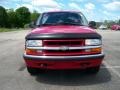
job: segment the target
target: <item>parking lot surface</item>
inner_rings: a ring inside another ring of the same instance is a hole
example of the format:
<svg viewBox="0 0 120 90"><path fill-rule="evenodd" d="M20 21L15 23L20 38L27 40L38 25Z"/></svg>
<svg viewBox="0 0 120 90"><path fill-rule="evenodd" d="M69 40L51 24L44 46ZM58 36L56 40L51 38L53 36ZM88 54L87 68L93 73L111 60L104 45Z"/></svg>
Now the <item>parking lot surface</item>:
<svg viewBox="0 0 120 90"><path fill-rule="evenodd" d="M0 90L120 90L120 31L102 30L97 30L97 32L101 34L103 37L103 45L104 51L106 55L100 70L98 74L96 75L88 75L84 73L81 73L83 72L78 70L72 71L47 71L46 73L36 76L30 76L26 69L22 55L24 51L24 39L25 35L30 31L26 30L23 30L21 31L16 31L10 32L0 33Z"/></svg>

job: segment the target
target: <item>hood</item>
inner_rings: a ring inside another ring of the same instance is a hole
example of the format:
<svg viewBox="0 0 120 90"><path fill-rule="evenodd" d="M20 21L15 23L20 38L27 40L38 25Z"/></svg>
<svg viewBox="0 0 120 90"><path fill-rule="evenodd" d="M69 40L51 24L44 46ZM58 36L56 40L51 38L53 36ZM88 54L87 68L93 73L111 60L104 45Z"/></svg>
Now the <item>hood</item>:
<svg viewBox="0 0 120 90"><path fill-rule="evenodd" d="M45 26L43 27L39 27L31 31L31 34L55 34L58 33L56 34L61 33L93 33L96 31L86 26Z"/></svg>

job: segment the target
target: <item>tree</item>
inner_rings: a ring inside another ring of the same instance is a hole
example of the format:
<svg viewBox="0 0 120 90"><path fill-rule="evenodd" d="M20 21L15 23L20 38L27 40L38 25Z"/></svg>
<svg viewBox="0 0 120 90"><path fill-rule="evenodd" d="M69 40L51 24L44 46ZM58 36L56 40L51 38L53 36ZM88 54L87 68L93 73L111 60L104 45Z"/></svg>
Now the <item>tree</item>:
<svg viewBox="0 0 120 90"><path fill-rule="evenodd" d="M107 26L109 29L112 25L117 24L117 21L113 20L115 21L111 20L105 20L103 24Z"/></svg>
<svg viewBox="0 0 120 90"><path fill-rule="evenodd" d="M119 18L118 23L120 26L120 20Z"/></svg>
<svg viewBox="0 0 120 90"><path fill-rule="evenodd" d="M17 27L17 23L18 19L16 13L16 11L15 13L13 9L9 9L7 10L8 18L8 23L10 24L8 24L10 28Z"/></svg>
<svg viewBox="0 0 120 90"><path fill-rule="evenodd" d="M8 23L7 24L7 20L8 18L7 13L4 7L0 6L0 27L6 27Z"/></svg>
<svg viewBox="0 0 120 90"><path fill-rule="evenodd" d="M31 12L31 22L34 21L36 21L40 14L35 10L34 10L32 14Z"/></svg>
<svg viewBox="0 0 120 90"><path fill-rule="evenodd" d="M16 9L16 14L18 19L17 23L18 21L17 25L18 23L18 27L22 27L26 24L30 22L30 12L28 8L24 7L19 7L21 8Z"/></svg>

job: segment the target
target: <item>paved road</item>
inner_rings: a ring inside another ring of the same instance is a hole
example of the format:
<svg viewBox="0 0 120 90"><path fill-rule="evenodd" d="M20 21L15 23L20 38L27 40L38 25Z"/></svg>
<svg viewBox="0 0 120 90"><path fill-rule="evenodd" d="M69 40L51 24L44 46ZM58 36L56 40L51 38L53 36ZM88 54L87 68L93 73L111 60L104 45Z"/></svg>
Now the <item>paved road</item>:
<svg viewBox="0 0 120 90"><path fill-rule="evenodd" d="M20 31L16 32L17 31L13 32L0 33L0 90L120 90L120 31L101 31L97 32L100 33L103 37L103 44L104 50L106 54L106 58L105 58L102 66L101 67L100 72L96 75L87 75L77 71L59 71L61 72L53 71L48 71L48 72L41 75L35 77L31 76L28 74L24 64L24 62L22 58L22 54L24 49L24 37L28 31Z"/></svg>

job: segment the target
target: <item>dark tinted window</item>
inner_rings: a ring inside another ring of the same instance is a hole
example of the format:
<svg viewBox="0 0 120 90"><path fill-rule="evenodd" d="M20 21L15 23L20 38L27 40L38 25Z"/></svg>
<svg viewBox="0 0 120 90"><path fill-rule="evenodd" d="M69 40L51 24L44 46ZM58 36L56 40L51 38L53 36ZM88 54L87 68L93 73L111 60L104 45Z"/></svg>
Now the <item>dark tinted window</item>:
<svg viewBox="0 0 120 90"><path fill-rule="evenodd" d="M76 25L74 24L79 25L87 25L88 24L86 19L85 18L81 13L67 12L53 12L49 13L44 13L42 16L41 20L42 21L38 20L39 23L38 24L44 25L45 24L54 25L57 24L55 25L64 24L72 24Z"/></svg>

